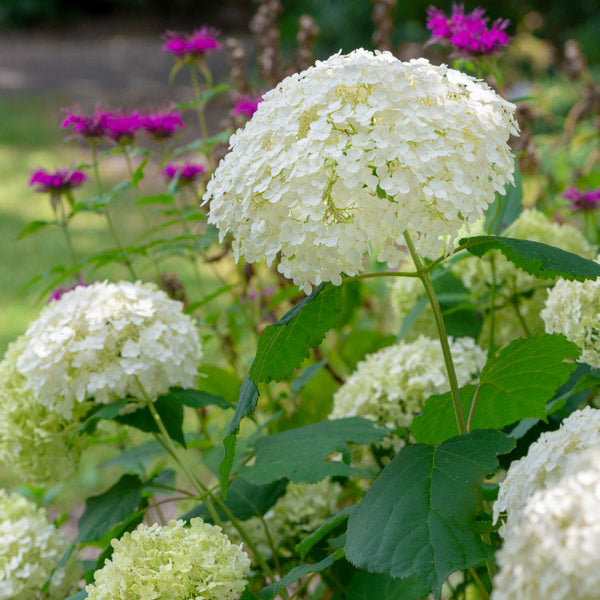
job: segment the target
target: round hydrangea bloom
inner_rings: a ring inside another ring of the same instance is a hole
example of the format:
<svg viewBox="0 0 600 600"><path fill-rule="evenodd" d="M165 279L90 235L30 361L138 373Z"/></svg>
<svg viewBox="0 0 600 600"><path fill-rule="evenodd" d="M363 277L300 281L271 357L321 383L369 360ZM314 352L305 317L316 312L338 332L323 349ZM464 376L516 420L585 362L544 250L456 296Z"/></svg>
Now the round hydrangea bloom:
<svg viewBox="0 0 600 600"><path fill-rule="evenodd" d="M141 525L131 533L127 533L119 540L112 540L114 551L110 560L106 560L104 567L94 574L95 585L87 585L88 600L115 600L123 598L130 600L154 600L158 599L183 600L198 598L205 600L236 600L248 584L245 577L250 567L250 560L240 546L232 544L220 527L204 523L201 518L191 519L190 527L185 527L183 520L171 521L163 528L157 523L151 526Z"/></svg>
<svg viewBox="0 0 600 600"><path fill-rule="evenodd" d="M330 418L341 418L358 416L377 421L391 430L410 427L413 417L422 411L425 400L433 394L445 393L449 388L443 355L439 341L422 335L413 342L403 342L380 350L358 363L356 370L334 394L333 407ZM462 338L450 341L450 348L454 362L459 386L465 385L477 378L487 359L486 353L470 338ZM389 441L398 449L405 441L392 436Z"/></svg>
<svg viewBox="0 0 600 600"><path fill-rule="evenodd" d="M518 518L500 530L505 542L496 555L500 570L494 579L494 589L491 600L565 600L592 600L597 598L600 585L600 570L597 565L600 551L600 447L569 455L562 479L550 488L536 491L527 502Z"/></svg>
<svg viewBox="0 0 600 600"><path fill-rule="evenodd" d="M586 407L572 413L561 425L558 430L543 433L538 440L531 445L526 456L510 465L506 478L500 485L498 497L493 507L494 521L498 520L499 514L506 511L508 524L518 516L534 493L551 487L564 476L570 456L575 453L581 453L591 448L600 448L600 410Z"/></svg>
<svg viewBox="0 0 600 600"><path fill-rule="evenodd" d="M70 541L48 522L45 511L36 507L34 503L17 494L8 494L0 489L0 600L29 600L40 597L41 588L54 568L70 545ZM61 567L55 571L45 598L49 600L62 600L76 589L81 572L73 556Z"/></svg>
<svg viewBox="0 0 600 600"><path fill-rule="evenodd" d="M143 399L140 383L148 397L154 398L176 385L189 387L194 384L200 350L199 338L193 320L182 312L182 304L170 298L152 284L121 282L116 284L105 282L76 288L44 308L38 319L31 324L24 336L26 342L17 362L17 369L27 378L27 388L31 389L37 401L70 419L74 407L92 396L96 402L105 403L128 397Z"/></svg>
<svg viewBox="0 0 600 600"><path fill-rule="evenodd" d="M84 402L74 407L72 418L68 419L36 401L31 389L26 389L26 378L16 369L16 362L27 341L22 337L9 346L4 359L0 364L0 435L0 463L9 464L12 472L28 482L38 485L51 484L68 477L75 469L82 447L81 436L76 435L81 420L94 404L90 402Z"/></svg>
<svg viewBox="0 0 600 600"><path fill-rule="evenodd" d="M244 521L243 525L263 557L271 557L272 551L265 529L266 524L274 548L278 550L282 545L293 549L298 540L316 529L321 525L338 510L338 498L342 488L338 483L326 479L314 484L299 484L291 483L287 486L285 494L281 496L275 504L262 518L256 517ZM232 539L241 541L239 533L233 526L227 525L227 532Z"/></svg>
<svg viewBox="0 0 600 600"><path fill-rule="evenodd" d="M540 312L544 322L546 332L551 333L557 332L565 335L568 340L576 344L582 351L579 360L596 368L600 367L600 278L596 280L572 281L560 279L548 293L544 309ZM600 256L596 261L600 262Z"/></svg>
<svg viewBox="0 0 600 600"><path fill-rule="evenodd" d="M540 314L544 306L547 287L554 282L548 279L540 279L518 268L498 251L493 253L495 269L496 295L496 308L495 315L496 330L495 341L502 346L524 332L516 313L516 307L526 323L531 333L545 330ZM539 210L527 209L501 234L513 238L530 240L555 246L569 252L588 258L593 258L596 250L587 240L581 231L570 225L553 222ZM470 256L458 262L452 267L452 271L484 306L489 304L489 292L493 281L490 254L481 258ZM489 334L489 327L486 321L483 326L480 341L483 345Z"/></svg>
<svg viewBox="0 0 600 600"><path fill-rule="evenodd" d="M418 253L433 259L452 246L462 224L475 222L508 181L512 181L513 161L507 142L510 134L517 134L513 105L505 101L486 85L458 71L431 64L424 59L401 62L388 52L372 53L361 48L348 55L335 55L302 72L288 77L266 94L249 123L230 138L230 151L218 166L203 198L210 203L209 222L219 227L221 238L231 231L235 256L254 262L266 258L268 265L280 255L279 270L307 291L322 280L340 284L342 272L352 277L362 270L362 258L372 245L379 248L378 259L393 267L402 259L405 229L414 237Z"/></svg>

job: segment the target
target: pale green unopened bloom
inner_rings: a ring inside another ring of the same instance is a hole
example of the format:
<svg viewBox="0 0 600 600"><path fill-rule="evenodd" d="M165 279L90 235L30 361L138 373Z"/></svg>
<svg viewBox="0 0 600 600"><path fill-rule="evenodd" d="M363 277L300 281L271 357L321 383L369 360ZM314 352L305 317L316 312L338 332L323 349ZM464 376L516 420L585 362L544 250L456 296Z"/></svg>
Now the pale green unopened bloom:
<svg viewBox="0 0 600 600"><path fill-rule="evenodd" d="M151 526L141 525L134 531L126 534L119 540L112 540L114 551L111 559L106 561L104 567L95 573L95 585L87 585L88 600L235 600L240 596L247 584L246 575L250 567L250 560L241 547L232 543L219 527L205 523L199 518L191 520L189 527L185 527L183 520L171 521L163 527L156 523Z"/></svg>
<svg viewBox="0 0 600 600"><path fill-rule="evenodd" d="M17 494L9 494L0 489L0 600L32 600L40 597L41 588L70 545L69 540L56 529L47 519L45 509L38 509L34 503ZM76 588L81 572L73 556L53 574L48 591L44 597L47 600L62 600Z"/></svg>

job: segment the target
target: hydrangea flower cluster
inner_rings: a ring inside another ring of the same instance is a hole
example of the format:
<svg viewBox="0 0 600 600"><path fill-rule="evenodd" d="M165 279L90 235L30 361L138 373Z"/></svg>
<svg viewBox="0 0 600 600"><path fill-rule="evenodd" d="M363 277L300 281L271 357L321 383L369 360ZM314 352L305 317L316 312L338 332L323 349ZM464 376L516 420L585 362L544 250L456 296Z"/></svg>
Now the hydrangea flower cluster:
<svg viewBox="0 0 600 600"><path fill-rule="evenodd" d="M544 306L547 287L552 284L551 280L537 278L518 268L498 251L493 253L495 276L497 305L504 304L495 311L496 331L496 343L503 345L516 337L522 329L515 311L515 305L532 331L543 331L544 327L540 314ZM553 222L542 212L532 209L527 209L502 233L507 237L530 240L548 244L587 258L593 258L596 250L587 240L581 231L566 223ZM480 302L486 303L493 280L490 256L479 258L469 256L453 265L452 271ZM488 325L484 322L481 343L489 333Z"/></svg>
<svg viewBox="0 0 600 600"><path fill-rule="evenodd" d="M205 26L190 33L185 33L174 31L167 31L163 37L164 43L162 50L171 54L179 59L199 58L207 56L214 50L222 48L220 44L216 39L220 32L213 28Z"/></svg>
<svg viewBox="0 0 600 600"><path fill-rule="evenodd" d="M82 449L83 442L81 436L77 435L77 429L81 421L93 406L93 402L83 402L74 407L72 417L68 419L38 402L31 389L27 389L27 379L16 369L16 362L23 350L26 343L26 339L22 337L9 345L4 359L0 364L0 412L3 416L0 420L0 464L10 464L12 472L22 479L35 485L51 484L64 479L66 475L73 472Z"/></svg>
<svg viewBox="0 0 600 600"><path fill-rule="evenodd" d="M85 173L81 170L67 169L56 169L53 173L43 169L40 169L32 173L29 183L30 186L35 186L37 192L57 194L79 187L88 179Z"/></svg>
<svg viewBox="0 0 600 600"><path fill-rule="evenodd" d="M70 545L70 541L48 522L45 511L37 508L35 504L21 496L0 490L0 600L28 600L41 597L41 588L54 568ZM73 555L63 566L57 569L53 575L49 588L44 597L50 600L63 600L70 592L75 591L81 572Z"/></svg>
<svg viewBox="0 0 600 600"><path fill-rule="evenodd" d="M338 510L338 498L342 489L339 484L327 478L315 484L299 484L291 483L287 486L285 494L281 496L275 504L262 518L256 517L244 521L243 526L256 544L259 551L264 558L272 555L272 549L265 531L266 523L274 549L288 545L291 549L296 544L298 539L315 530ZM230 538L242 542L239 534L233 526L229 525L226 530Z"/></svg>
<svg viewBox="0 0 600 600"><path fill-rule="evenodd" d="M26 386L40 404L70 419L76 406L92 396L98 404L124 398L155 398L177 384L186 388L194 384L200 349L198 334L191 318L183 313L181 303L171 299L152 284L103 282L79 287L63 295L61 299L46 306L24 335L24 346L16 361L17 368L27 380Z"/></svg>
<svg viewBox="0 0 600 600"><path fill-rule="evenodd" d="M250 560L240 546L232 544L220 527L204 523L201 518L191 519L190 527L185 527L183 521L170 521L164 528L157 524L150 526L140 525L131 533L125 533L121 539L111 541L114 551L110 560L106 560L104 567L94 573L95 585L88 585L86 589L89 600L112 600L125 597L129 600L154 600L158 598L173 600L187 600L191 598L201 598L205 600L234 600L240 596L247 584L246 575L250 568Z"/></svg>
<svg viewBox="0 0 600 600"><path fill-rule="evenodd" d="M570 210L574 212L587 211L595 210L598 206L600 202L600 188L593 190L589 190L581 191L571 186L563 195L563 197L570 201Z"/></svg>
<svg viewBox="0 0 600 600"><path fill-rule="evenodd" d="M582 351L579 360L596 368L600 367L600 280L571 281L559 279L555 285L548 293L545 306L541 313L547 334L556 332L564 334L568 340L576 344ZM600 263L600 256L595 260Z"/></svg>
<svg viewBox="0 0 600 600"><path fill-rule="evenodd" d="M392 431L401 428L409 428L415 415L422 411L425 400L433 394L444 393L450 389L446 374L443 354L438 340L421 335L414 342L404 342L382 349L359 362L355 371L334 394L333 407L330 417L334 419L357 416L377 421ZM466 385L477 378L487 359L486 352L478 346L472 338L461 338L449 341L459 386ZM405 443L403 438L393 435L385 443L399 449Z"/></svg>
<svg viewBox="0 0 600 600"><path fill-rule="evenodd" d="M181 184L194 182L198 178L205 174L206 168L203 164L190 162L187 162L183 165L172 163L167 163L159 173L168 181L172 181L176 176Z"/></svg>
<svg viewBox="0 0 600 600"><path fill-rule="evenodd" d="M600 573L597 567L597 558L600 552L600 410L587 407L568 416L557 431L544 433L529 449L527 456L511 464L506 478L500 485L499 497L494 506L494 520L502 512L507 511L507 521L499 530L505 542L497 555L500 570L494 580L493 600L548 598L554 600L569 598L585 600L596 597L600 581Z"/></svg>
<svg viewBox="0 0 600 600"><path fill-rule="evenodd" d="M600 448L600 410L586 407L573 413L564 420L558 430L544 433L529 447L528 454L523 458L512 463L505 479L500 485L498 497L492 509L495 522L501 513L507 513L507 525L519 516L535 492L551 488L562 479L572 455L582 453L592 448Z"/></svg>
<svg viewBox="0 0 600 600"><path fill-rule="evenodd" d="M454 50L453 56L461 56L465 57L497 54L506 46L511 39L505 31L509 24L508 20L498 19L488 28L487 23L489 19L485 16L485 9L477 8L470 13L465 14L464 4L453 4L452 13L448 18L440 9L430 6L427 12L428 18L426 26L432 33L432 37L429 43L438 43L449 44Z"/></svg>
<svg viewBox="0 0 600 600"><path fill-rule="evenodd" d="M210 202L209 222L219 227L221 240L231 231L235 256L254 262L266 259L269 265L279 256L278 270L307 291L324 280L340 285L343 274L353 276L363 271L362 259L372 246L379 246L378 259L394 268L403 257L404 231L413 235L418 253L431 259L452 248L462 224L475 222L506 183L512 181L513 161L507 142L510 135L518 133L512 106L485 84L447 66L434 66L424 59L401 62L388 52L371 52L360 49L348 55L336 55L282 81L276 88L267 92L250 122L230 137L230 151L220 163L208 185L203 201Z"/></svg>

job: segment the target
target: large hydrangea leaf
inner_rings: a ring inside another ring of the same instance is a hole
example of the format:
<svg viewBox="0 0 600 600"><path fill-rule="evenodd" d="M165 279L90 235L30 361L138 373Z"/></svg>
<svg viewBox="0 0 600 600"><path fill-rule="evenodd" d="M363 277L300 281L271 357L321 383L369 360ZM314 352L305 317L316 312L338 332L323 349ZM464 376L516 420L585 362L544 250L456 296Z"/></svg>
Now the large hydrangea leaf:
<svg viewBox="0 0 600 600"><path fill-rule="evenodd" d="M526 339L519 338L500 350L497 356L490 358L482 371L478 386L470 385L461 388L460 393L465 415L469 415L473 401L475 401L470 429L500 428L526 418L543 418L546 414L546 404L553 396L556 390L565 383L576 366L575 360L579 354L579 349L562 335L543 334ZM427 401L422 414L413 420L411 432L418 442L433 444L441 442L459 433L454 416L450 392L430 397Z"/></svg>
<svg viewBox="0 0 600 600"><path fill-rule="evenodd" d="M600 265L593 261L544 243L527 240L497 236L477 236L469 238L461 238L460 246L472 254L480 257L492 250L500 250L506 258L518 267L538 278L553 279L560 277L565 279L582 281L586 279L595 279L600 276Z"/></svg>
<svg viewBox="0 0 600 600"><path fill-rule="evenodd" d="M509 452L516 442L499 431L481 430L462 436L453 438L437 446L417 444L405 447L383 470L349 518L345 551L347 559L360 568L402 579L412 577L427 583L433 593L439 598L442 585L451 573L479 564L493 557L493 548L484 543L474 531L478 497L478 487L487 475L497 469L497 455Z"/></svg>

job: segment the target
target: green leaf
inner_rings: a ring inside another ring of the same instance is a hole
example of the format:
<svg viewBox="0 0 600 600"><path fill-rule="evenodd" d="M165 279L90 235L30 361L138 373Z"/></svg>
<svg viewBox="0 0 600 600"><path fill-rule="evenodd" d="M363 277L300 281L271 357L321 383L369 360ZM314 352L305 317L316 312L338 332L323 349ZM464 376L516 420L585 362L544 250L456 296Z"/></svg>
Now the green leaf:
<svg viewBox="0 0 600 600"><path fill-rule="evenodd" d="M67 597L65 600L86 600L84 599L88 597L87 591L85 589L77 592Z"/></svg>
<svg viewBox="0 0 600 600"><path fill-rule="evenodd" d="M237 477L229 486L225 503L235 518L239 520L244 521L252 517L264 515L285 492L288 482L285 478L275 482L259 486L251 484L241 477ZM201 503L180 518L188 521L195 517L200 517L209 522L214 522L204 503ZM229 520L217 506L217 511L222 520L227 521Z"/></svg>
<svg viewBox="0 0 600 600"><path fill-rule="evenodd" d="M303 561L310 549L329 533L347 520L352 511L355 507L355 505L351 505L346 507L330 518L308 536L301 542L297 544L295 549L298 554Z"/></svg>
<svg viewBox="0 0 600 600"><path fill-rule="evenodd" d="M22 239L36 232L50 224L54 224L54 222L47 221L41 220L33 220L28 223L20 232L18 236L19 239Z"/></svg>
<svg viewBox="0 0 600 600"><path fill-rule="evenodd" d="M138 187L139 182L143 179L144 175L144 169L147 163L148 163L148 159L141 162L133 174L132 178L131 183L133 187Z"/></svg>
<svg viewBox="0 0 600 600"><path fill-rule="evenodd" d="M87 499L84 512L79 521L78 527L79 529L76 541L82 543L88 543L100 539L115 526L124 521L135 511L142 499L143 482L138 476L125 473L117 483L104 493Z"/></svg>
<svg viewBox="0 0 600 600"><path fill-rule="evenodd" d="M290 386L290 391L296 394L299 394L310 380L327 364L327 360L324 359L310 365L303 370L297 378L293 380Z"/></svg>
<svg viewBox="0 0 600 600"><path fill-rule="evenodd" d="M113 420L128 403L126 400L120 400L107 405L98 405L87 414L85 419L78 429L79 432L84 433L88 433L92 432L98 420Z"/></svg>
<svg viewBox="0 0 600 600"><path fill-rule="evenodd" d="M182 399L176 396L172 396L168 393L160 396L154 401L154 405L171 439L178 442L185 448L186 446L183 431L183 419L184 413ZM136 428L146 432L155 433L161 433L148 407L145 406L133 412L118 416L113 419L117 422Z"/></svg>
<svg viewBox="0 0 600 600"><path fill-rule="evenodd" d="M156 458L165 455L166 451L162 445L157 440L151 440L144 443L126 450L114 457L105 461L99 465L99 468L104 468L112 466L119 466L128 471L134 471L141 474L144 474L150 462Z"/></svg>
<svg viewBox="0 0 600 600"><path fill-rule="evenodd" d="M553 396L557 389L567 382L571 374L577 367L575 360L579 354L578 347L559 334L537 334L532 337L516 339L488 360L482 371L478 387L471 385L463 387L460 392L464 413L468 416L477 389L479 389L473 413L471 429L500 428L526 418L544 418L547 412L546 404ZM430 397L426 402L422 414L413 419L411 433L418 442L435 444L458 434L450 393Z"/></svg>
<svg viewBox="0 0 600 600"><path fill-rule="evenodd" d="M600 265L592 260L583 258L577 255L540 242L495 236L477 236L460 240L461 248L466 250L472 254L480 257L492 250L500 250L507 259L523 270L539 278L553 279L560 277L565 279L582 281L586 279L595 279L600 276Z"/></svg>
<svg viewBox="0 0 600 600"><path fill-rule="evenodd" d="M193 408L199 408L211 405L215 405L225 409L234 407L226 399L218 395L211 394L207 392L194 389L186 389L177 387L173 387L165 394L158 397L167 401L171 400L182 403L184 405Z"/></svg>
<svg viewBox="0 0 600 600"><path fill-rule="evenodd" d="M268 600L274 597L285 587L295 582L306 575L313 573L320 572L329 567L337 560L343 558L343 549L337 549L334 553L317 563L312 565L304 564L298 566L293 569L286 575L278 581L264 588L258 593L258 597L262 600Z"/></svg>
<svg viewBox="0 0 600 600"><path fill-rule="evenodd" d="M155 195L147 196L140 198L137 202L138 205L165 204L173 204L173 196L169 194L157 194Z"/></svg>
<svg viewBox="0 0 600 600"><path fill-rule="evenodd" d="M357 417L323 421L310 425L259 438L254 445L256 457L254 466L240 467L239 474L252 483L260 485L285 477L296 483L316 483L329 476L346 476L364 472L349 465L349 450L348 443L369 444L380 440L388 433L387 429L379 427L371 421ZM347 462L339 461L328 461L330 454L341 452Z"/></svg>
<svg viewBox="0 0 600 600"><path fill-rule="evenodd" d="M382 471L350 516L345 547L347 559L360 568L402 579L415 576L429 585L435 596L439 597L442 585L449 575L458 570L469 568L493 557L493 548L487 545L472 531L476 517L479 486L485 477L497 469L497 455L509 452L515 445L515 440L498 431L482 430L448 440L438 446L430 446L418 444L405 447Z"/></svg>
<svg viewBox="0 0 600 600"><path fill-rule="evenodd" d="M485 224L485 231L490 234L495 235L499 234L518 218L522 210L522 204L523 192L521 175L518 166L516 162L514 174L515 185L508 185L504 196L496 193L495 200L488 209Z"/></svg>
<svg viewBox="0 0 600 600"><path fill-rule="evenodd" d="M417 578L413 577L402 579L396 579L384 574L375 573L357 572L346 589L347 593L347 600L364 600L368 598L370 600L416 600L425 597L429 594L429 587Z"/></svg>
<svg viewBox="0 0 600 600"><path fill-rule="evenodd" d="M257 352L249 374L251 380L257 383L273 380L280 381L286 379L302 362L309 354L309 350L319 345L327 331L334 326L339 317L343 302L343 294L342 287L324 283L319 286L312 294L301 301L290 310L276 323L266 328L259 340Z"/></svg>

